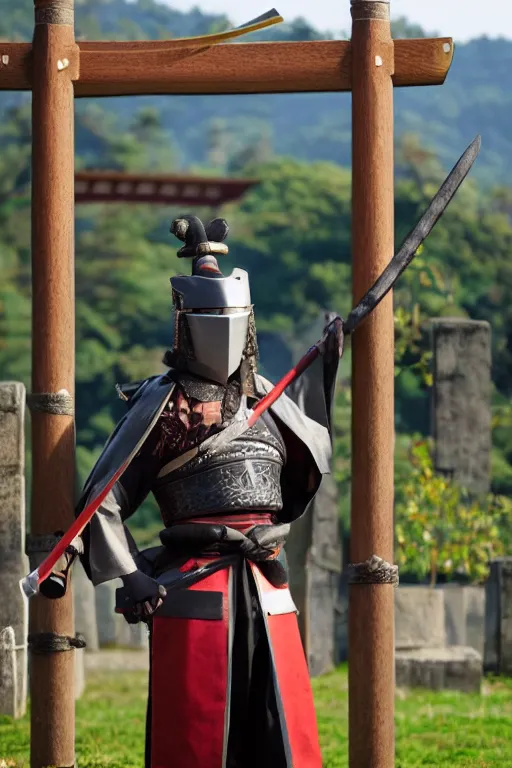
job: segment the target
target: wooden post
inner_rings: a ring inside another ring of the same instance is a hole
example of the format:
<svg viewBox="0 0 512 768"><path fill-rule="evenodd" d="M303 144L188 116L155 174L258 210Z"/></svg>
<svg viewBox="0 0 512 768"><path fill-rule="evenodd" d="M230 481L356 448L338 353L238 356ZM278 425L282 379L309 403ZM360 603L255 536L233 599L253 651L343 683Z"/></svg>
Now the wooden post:
<svg viewBox="0 0 512 768"><path fill-rule="evenodd" d="M392 258L394 243L393 138L393 98L394 46L391 38L388 0L352 0L352 73L353 269L353 299L355 305ZM351 564L362 564L376 554L390 565L393 561L394 348L394 335L392 295L388 296L354 336L352 358L352 485L351 508ZM349 611L349 763L351 768L391 768L394 764L394 597L392 584L357 583L350 586Z"/></svg>
<svg viewBox="0 0 512 768"><path fill-rule="evenodd" d="M48 534L67 529L74 518L74 420L72 415L50 413L45 407L48 397L37 400L38 395L65 391L74 396L74 96L71 72L75 51L72 0L34 0L35 10L32 81L33 102L32 209L32 270L33 292L32 392L35 397L32 418L32 491L31 530L33 535ZM75 764L74 739L74 650L31 655L31 768L67 768ZM39 595L30 601L30 634L50 633L69 637L74 633L71 589L61 600L48 600ZM66 395L62 393L60 399L65 411Z"/></svg>

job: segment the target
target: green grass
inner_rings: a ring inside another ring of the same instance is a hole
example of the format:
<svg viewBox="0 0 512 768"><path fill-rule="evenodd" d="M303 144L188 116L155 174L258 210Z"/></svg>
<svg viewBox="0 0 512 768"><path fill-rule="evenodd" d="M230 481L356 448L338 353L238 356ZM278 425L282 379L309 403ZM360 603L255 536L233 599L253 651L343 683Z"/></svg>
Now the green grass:
<svg viewBox="0 0 512 768"><path fill-rule="evenodd" d="M486 681L483 695L415 691L396 696L396 768L509 768L512 764L512 679ZM143 764L146 692L146 674L141 672L121 673L98 673L90 675L85 695L77 704L77 760L80 768L141 768ZM325 768L345 768L347 764L347 670L344 666L332 674L313 681ZM8 765L24 768L28 765L29 718L15 721L0 717L0 767L2 757Z"/></svg>
<svg viewBox="0 0 512 768"><path fill-rule="evenodd" d="M486 680L483 695L449 692L434 692L417 690L398 694L396 701L396 768L496 768L512 768L512 679ZM313 682L325 768L345 768L348 764L347 725L348 703L348 684L346 667Z"/></svg>

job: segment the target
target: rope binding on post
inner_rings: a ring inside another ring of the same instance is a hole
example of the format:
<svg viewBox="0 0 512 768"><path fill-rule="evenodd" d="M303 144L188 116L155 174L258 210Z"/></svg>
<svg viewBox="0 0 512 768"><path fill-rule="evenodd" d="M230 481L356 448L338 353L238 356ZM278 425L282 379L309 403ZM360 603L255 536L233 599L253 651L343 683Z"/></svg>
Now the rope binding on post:
<svg viewBox="0 0 512 768"><path fill-rule="evenodd" d="M363 563L355 564L349 564L348 569L348 582L350 585L363 584L391 584L396 588L399 583L399 570L397 565L391 565L376 555L374 555Z"/></svg>
<svg viewBox="0 0 512 768"><path fill-rule="evenodd" d="M64 388L56 393L37 393L27 394L26 399L28 407L32 412L36 411L56 415L74 416L74 404L72 396Z"/></svg>
<svg viewBox="0 0 512 768"><path fill-rule="evenodd" d="M63 652L85 648L86 644L84 637L78 634L76 637L65 636L50 632L45 633L33 634L28 634L28 648L32 653L40 655L45 655L59 652Z"/></svg>

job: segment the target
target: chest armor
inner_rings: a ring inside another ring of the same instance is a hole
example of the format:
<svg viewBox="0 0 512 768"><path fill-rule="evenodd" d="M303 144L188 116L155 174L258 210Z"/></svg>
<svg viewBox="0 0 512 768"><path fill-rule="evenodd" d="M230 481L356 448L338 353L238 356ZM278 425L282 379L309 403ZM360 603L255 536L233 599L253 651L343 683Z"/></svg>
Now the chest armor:
<svg viewBox="0 0 512 768"><path fill-rule="evenodd" d="M286 456L284 441L271 415L266 412L256 424L242 435L228 443L222 452L211 456L207 453L196 457L181 467L171 471L155 481L152 491L159 506L165 525L197 517L247 511L262 511L277 512L282 509L281 472Z"/></svg>

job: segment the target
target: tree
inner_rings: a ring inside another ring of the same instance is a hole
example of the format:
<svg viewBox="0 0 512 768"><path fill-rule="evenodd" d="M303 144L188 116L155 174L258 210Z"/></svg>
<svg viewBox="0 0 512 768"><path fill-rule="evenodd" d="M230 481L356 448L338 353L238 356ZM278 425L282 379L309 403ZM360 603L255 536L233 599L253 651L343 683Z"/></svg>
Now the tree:
<svg viewBox="0 0 512 768"><path fill-rule="evenodd" d="M506 545L511 542L512 524L512 501L504 497L490 496L480 499L473 498L454 483L434 472L429 444L423 441L408 442L409 460L406 464L406 472L400 483L398 498L395 508L395 534L396 540L395 557L400 567L421 579L429 575L431 587L435 585L440 574L450 577L456 574L468 577L472 582L481 583L488 577L490 560L504 554Z"/></svg>

